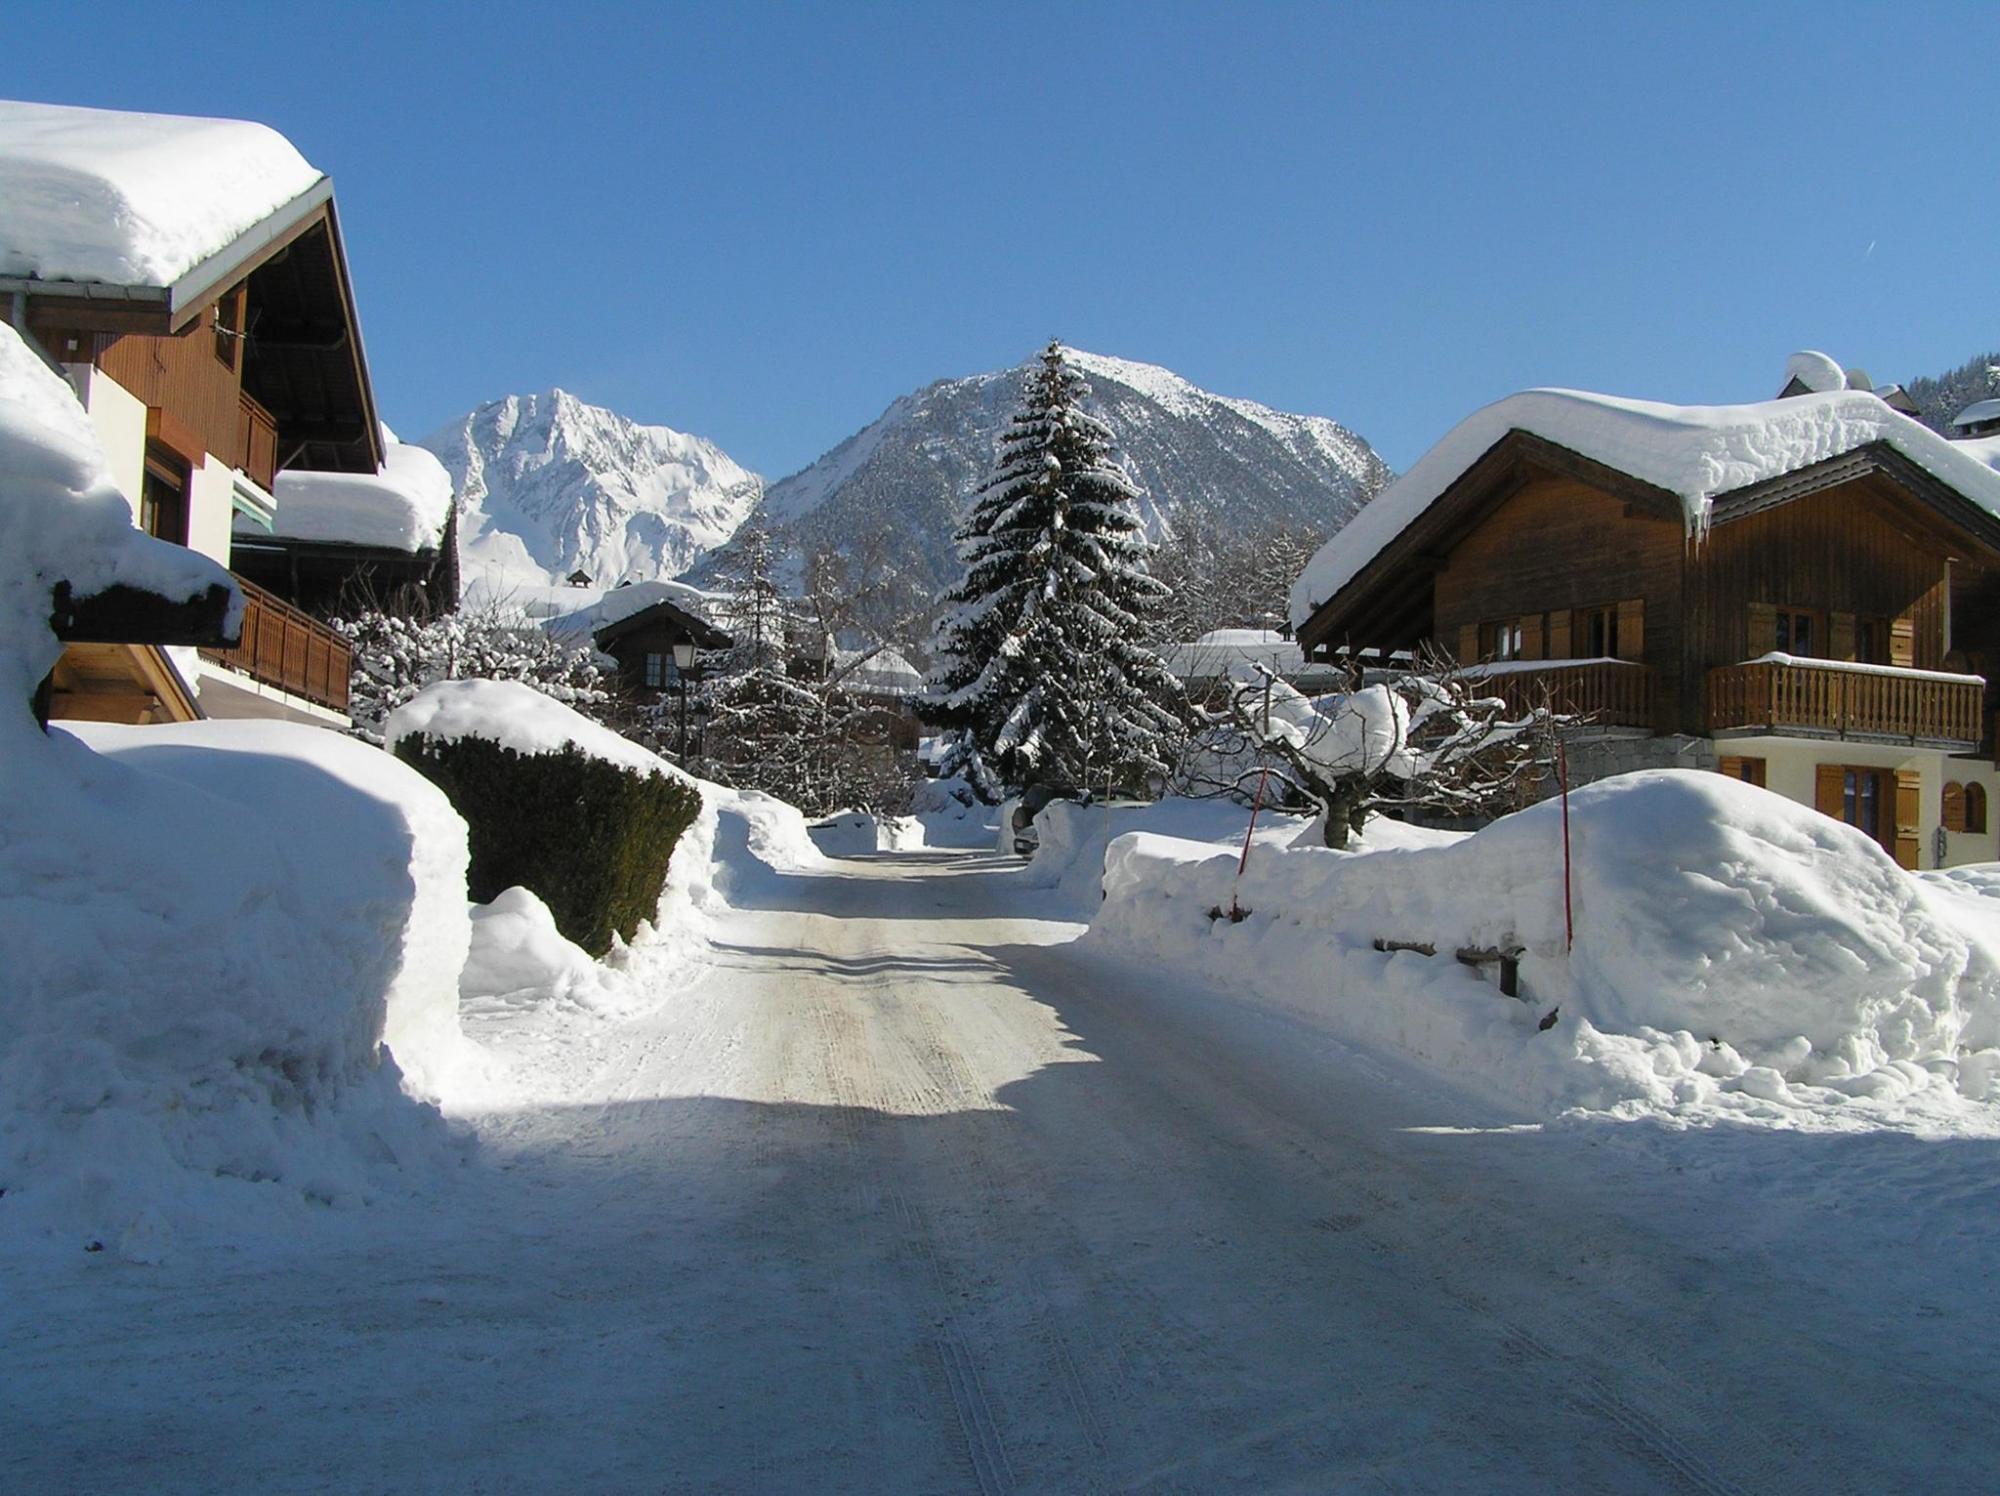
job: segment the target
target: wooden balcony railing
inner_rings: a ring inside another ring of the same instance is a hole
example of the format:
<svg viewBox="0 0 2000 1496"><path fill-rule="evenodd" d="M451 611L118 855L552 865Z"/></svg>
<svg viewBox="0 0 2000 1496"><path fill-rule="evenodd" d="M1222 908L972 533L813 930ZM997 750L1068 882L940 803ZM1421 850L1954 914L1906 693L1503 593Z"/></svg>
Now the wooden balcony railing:
<svg viewBox="0 0 2000 1496"><path fill-rule="evenodd" d="M1970 749L1981 741L1984 683L1980 678L1883 667L1846 667L1834 662L1759 660L1716 668L1707 675L1707 723L1710 731L1753 730L1814 736L1919 743Z"/></svg>
<svg viewBox="0 0 2000 1496"><path fill-rule="evenodd" d="M348 707L352 653L347 641L323 623L238 576L246 604L241 640L234 648L202 649L202 655L253 679L325 707L344 712Z"/></svg>
<svg viewBox="0 0 2000 1496"><path fill-rule="evenodd" d="M242 471L268 492L273 484L277 467L277 436L274 418L262 405L246 393L239 393L239 428Z"/></svg>
<svg viewBox="0 0 2000 1496"><path fill-rule="evenodd" d="M1556 711L1581 717L1588 726L1653 727L1654 672L1642 663L1613 660L1577 662L1511 662L1503 666L1470 667L1468 684L1478 693L1496 696L1506 701L1510 712L1522 714L1546 704Z"/></svg>

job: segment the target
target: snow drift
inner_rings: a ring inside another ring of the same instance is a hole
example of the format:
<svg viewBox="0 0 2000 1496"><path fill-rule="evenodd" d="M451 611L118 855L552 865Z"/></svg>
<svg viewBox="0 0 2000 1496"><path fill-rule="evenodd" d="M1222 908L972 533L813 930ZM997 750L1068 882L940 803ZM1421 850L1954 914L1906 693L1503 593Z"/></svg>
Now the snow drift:
<svg viewBox="0 0 2000 1496"><path fill-rule="evenodd" d="M1565 952L1560 807L1546 802L1447 845L1342 853L1309 847L1255 851L1239 886L1234 857L1212 845L1143 834L1118 838L1105 859L1105 901L1091 938L1204 970L1357 1039L1407 1050L1476 1086L1536 1108L1744 1115L1825 1125L1871 1125L1893 1117L1953 1114L1991 1099L2000 1053L2000 934L1969 899L1910 876L1861 832L1757 788L1707 772L1655 771L1600 781L1571 797L1575 947ZM1451 959L1458 948L1522 944L1523 1004ZM1435 945L1438 956L1374 951L1375 938ZM1209 917L1234 894L1252 913L1240 923Z"/></svg>

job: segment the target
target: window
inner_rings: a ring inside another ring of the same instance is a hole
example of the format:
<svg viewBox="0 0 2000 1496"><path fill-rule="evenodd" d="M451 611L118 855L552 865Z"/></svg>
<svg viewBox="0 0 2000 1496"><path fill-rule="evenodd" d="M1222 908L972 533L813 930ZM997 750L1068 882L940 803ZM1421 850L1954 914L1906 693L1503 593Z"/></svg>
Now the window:
<svg viewBox="0 0 2000 1496"><path fill-rule="evenodd" d="M1863 617L1856 620L1854 659L1860 663L1890 664L1890 636L1889 619Z"/></svg>
<svg viewBox="0 0 2000 1496"><path fill-rule="evenodd" d="M1766 762L1764 758L1725 756L1718 759L1717 768L1724 775L1761 787L1766 787Z"/></svg>
<svg viewBox="0 0 2000 1496"><path fill-rule="evenodd" d="M215 356L223 365L233 371L238 368L239 350L244 336L243 315L245 290L240 287L221 298L216 305L213 323Z"/></svg>
<svg viewBox="0 0 2000 1496"><path fill-rule="evenodd" d="M1986 830L1986 794L1983 786L1976 783L1948 782L1943 789L1941 822L1944 829L1951 832L1983 835Z"/></svg>
<svg viewBox="0 0 2000 1496"><path fill-rule="evenodd" d="M1816 656L1821 646L1816 614L1810 611L1780 608L1775 613L1775 647L1777 652L1806 657Z"/></svg>
<svg viewBox="0 0 2000 1496"><path fill-rule="evenodd" d="M1586 659L1619 658L1618 610L1614 605L1580 610L1578 614L1575 642L1577 656Z"/></svg>
<svg viewBox="0 0 2000 1496"><path fill-rule="evenodd" d="M1881 838L1881 775L1879 771L1846 767L1843 772L1843 793L1841 819L1880 842Z"/></svg>
<svg viewBox="0 0 2000 1496"><path fill-rule="evenodd" d="M185 466L155 450L148 450L142 485L139 520L141 529L158 538L185 545L188 537L188 475Z"/></svg>
<svg viewBox="0 0 2000 1496"><path fill-rule="evenodd" d="M1524 642L1523 620L1517 618L1480 624L1479 632L1479 656L1484 661L1510 661L1523 658Z"/></svg>
<svg viewBox="0 0 2000 1496"><path fill-rule="evenodd" d="M644 684L649 688L660 689L667 684L666 665L666 657L663 653L649 652L644 655Z"/></svg>

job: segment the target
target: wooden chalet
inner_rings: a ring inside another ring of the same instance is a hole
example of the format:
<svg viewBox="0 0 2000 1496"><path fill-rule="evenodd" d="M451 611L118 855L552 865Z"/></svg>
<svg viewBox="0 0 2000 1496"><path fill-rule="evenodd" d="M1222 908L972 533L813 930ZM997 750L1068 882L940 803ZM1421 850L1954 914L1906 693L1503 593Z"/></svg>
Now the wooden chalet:
<svg viewBox="0 0 2000 1496"><path fill-rule="evenodd" d="M236 517L268 527L274 513L273 482L281 468L373 473L384 455L330 180L298 161L302 185L286 202L253 214L224 242L175 274L115 283L87 258L75 266L11 239L8 222L0 218L0 264L35 262L36 273L0 278L0 304L45 360L67 377L94 424L140 529L231 564ZM275 716L344 723L350 655L341 637L266 587L244 582L248 610L238 642L203 637L199 681L187 680L157 648L172 641L132 623L75 631L51 682L49 706L53 716L122 721L184 720L194 715ZM28 153L53 124L101 151L116 182L118 141L141 127L158 139L182 131L193 153L234 131L267 133L261 127L13 104L0 111L0 137L18 127ZM87 240L102 226L85 222L79 237ZM95 142L102 120L117 125Z"/></svg>
<svg viewBox="0 0 2000 1496"><path fill-rule="evenodd" d="M2000 458L1936 436L1865 392L1813 395L1744 407L1675 409L1544 390L1502 401L1463 424L1319 553L1293 593L1296 630L1309 658L1332 659L1339 650L1439 648L1521 708L1547 698L1587 723L1571 759L1581 778L1647 766L1707 766L1753 781L1860 826L1911 868L1996 857L1984 806L1993 785L1995 691L1988 685L2000 644ZM1734 472L1745 480L1702 492L1697 475Z"/></svg>
<svg viewBox="0 0 2000 1496"><path fill-rule="evenodd" d="M730 636L688 609L665 598L594 630L592 637L597 648L617 660L621 684L633 694L662 695L686 679L699 679L698 666L683 674L675 664L675 647L692 645L697 651L728 649L733 642Z"/></svg>

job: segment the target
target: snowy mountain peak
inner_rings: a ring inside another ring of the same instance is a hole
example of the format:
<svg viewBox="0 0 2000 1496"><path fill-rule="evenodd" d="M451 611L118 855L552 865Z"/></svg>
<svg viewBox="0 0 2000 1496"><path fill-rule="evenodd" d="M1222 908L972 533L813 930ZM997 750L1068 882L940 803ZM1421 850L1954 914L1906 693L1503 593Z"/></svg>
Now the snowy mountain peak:
<svg viewBox="0 0 2000 1496"><path fill-rule="evenodd" d="M645 426L553 388L488 402L420 444L438 455L452 476L461 507L460 544L469 577L493 572L520 586L544 586L580 569L601 583L675 577L732 534L763 493L762 480L702 438L661 426Z"/></svg>
<svg viewBox="0 0 2000 1496"><path fill-rule="evenodd" d="M1071 348L1065 354L1091 386L1091 405L1110 426L1132 476L1143 486L1142 520L1155 539L1171 535L1180 521L1197 519L1234 534L1280 525L1332 533L1389 480L1390 471L1362 438L1328 418L1283 413L1249 400L1213 395L1163 367ZM992 463L996 442L1020 397L1026 365L933 383L895 400L882 416L804 470L769 486L758 513L796 557L826 544L846 550L858 536L890 549L892 564L932 592L957 577L957 561L951 537L973 490Z"/></svg>

